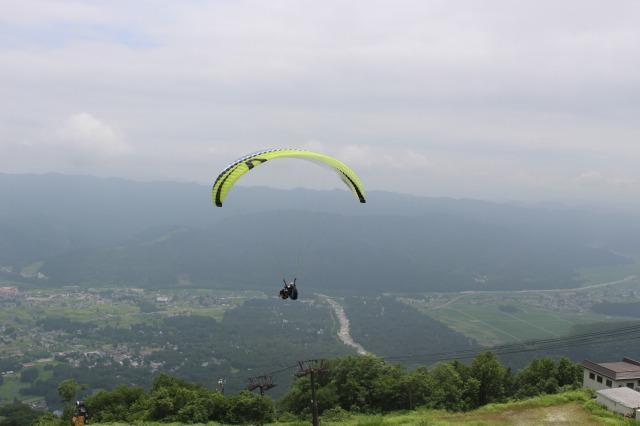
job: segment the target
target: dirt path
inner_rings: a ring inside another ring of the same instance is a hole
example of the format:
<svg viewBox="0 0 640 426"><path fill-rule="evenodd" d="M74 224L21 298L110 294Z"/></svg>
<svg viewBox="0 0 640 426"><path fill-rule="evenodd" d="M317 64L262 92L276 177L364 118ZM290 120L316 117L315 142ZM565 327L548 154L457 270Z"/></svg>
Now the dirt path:
<svg viewBox="0 0 640 426"><path fill-rule="evenodd" d="M355 348L358 354L365 355L369 353L359 343L355 342L350 333L350 329L348 317L347 317L343 307L335 300L325 295L319 294L315 294L328 303L331 307L339 322L338 338L346 345Z"/></svg>
<svg viewBox="0 0 640 426"><path fill-rule="evenodd" d="M483 412L481 408L477 413L457 414L453 414L444 419L446 424L465 424L500 425L535 426L549 425L582 426L594 426L604 424L600 420L592 417L588 411L578 401L564 404L545 407L520 407L509 410L493 412L489 411ZM439 424L436 420L435 424Z"/></svg>
<svg viewBox="0 0 640 426"><path fill-rule="evenodd" d="M546 407L542 407L528 410L514 414L508 421L515 425L571 425L581 426L584 425L598 425L603 424L592 418L586 410L578 403L565 404L565 405Z"/></svg>

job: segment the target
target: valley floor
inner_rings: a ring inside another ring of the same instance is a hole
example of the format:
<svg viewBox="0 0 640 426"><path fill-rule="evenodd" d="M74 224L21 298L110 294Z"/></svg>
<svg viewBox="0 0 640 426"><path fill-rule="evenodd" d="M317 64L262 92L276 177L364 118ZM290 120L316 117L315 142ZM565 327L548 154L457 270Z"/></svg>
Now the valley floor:
<svg viewBox="0 0 640 426"><path fill-rule="evenodd" d="M442 293L426 293L422 295L398 296L399 300L485 346L501 345L530 340L555 338L572 333L576 326L584 326L588 324L627 321L637 321L638 316L626 316L619 310L606 314L595 312L593 306L603 302L622 303L640 302L640 264L636 262L632 274L627 275L609 276L605 281L585 280L586 285L579 288L544 290L486 291L473 291ZM620 272L628 273L629 268Z"/></svg>

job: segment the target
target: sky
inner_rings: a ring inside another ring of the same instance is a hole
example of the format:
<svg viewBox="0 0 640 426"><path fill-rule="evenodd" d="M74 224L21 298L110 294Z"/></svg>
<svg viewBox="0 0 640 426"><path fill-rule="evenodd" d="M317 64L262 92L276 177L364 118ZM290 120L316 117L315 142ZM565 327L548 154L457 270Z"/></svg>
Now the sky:
<svg viewBox="0 0 640 426"><path fill-rule="evenodd" d="M640 2L633 0L489 0L243 1L133 1L0 0L0 173L59 173L122 177L140 180L171 180L210 183L227 164L246 153L271 147L296 147L321 151L338 157L358 171L368 190L385 190L423 195L534 202L568 200L611 205L640 204ZM288 160L255 169L243 184L288 187L334 188L341 182L321 168Z"/></svg>

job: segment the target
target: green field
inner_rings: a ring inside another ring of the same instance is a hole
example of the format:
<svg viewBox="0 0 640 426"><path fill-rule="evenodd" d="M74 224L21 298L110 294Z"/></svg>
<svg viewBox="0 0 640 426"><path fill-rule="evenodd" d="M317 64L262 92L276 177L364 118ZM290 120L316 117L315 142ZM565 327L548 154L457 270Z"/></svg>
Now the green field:
<svg viewBox="0 0 640 426"><path fill-rule="evenodd" d="M569 334L574 326L601 322L637 321L637 318L601 315L591 311L591 305L601 302L640 302L640 258L636 256L629 256L635 262L625 265L578 270L579 277L583 280L583 286L570 289L558 289L507 291L481 291L450 293L427 293L422 296L400 297L401 301L484 345L489 346L537 339L558 337Z"/></svg>
<svg viewBox="0 0 640 426"><path fill-rule="evenodd" d="M28 384L22 383L19 380L19 374L15 374L13 375L8 375L4 376L4 380L2 385L0 385L0 401L12 401L14 398L23 399L19 392L23 388L28 387Z"/></svg>
<svg viewBox="0 0 640 426"><path fill-rule="evenodd" d="M632 275L636 275L640 276L640 255L632 255L626 254L623 256L627 257L633 261L633 263L622 265L615 265L606 267L588 268L579 269L578 273L581 279L585 280L585 285L591 285L618 280L620 277L624 277Z"/></svg>
<svg viewBox="0 0 640 426"><path fill-rule="evenodd" d="M427 294L422 297L404 297L398 299L483 345L489 346L545 338L553 338L569 334L574 326L595 323L637 320L633 318L603 315L592 312L589 306L598 301L640 301L639 279L631 279L614 285L563 291L552 291L474 292Z"/></svg>
<svg viewBox="0 0 640 426"><path fill-rule="evenodd" d="M2 385L0 385L0 403L7 402L17 399L27 402L42 398L30 397L26 397L20 393L20 390L29 386L29 384L20 382L20 373L15 373L15 374L3 376L4 380ZM45 370L44 367L49 364L55 365L56 361L44 361L35 363L35 367L38 368L39 374L38 379L46 380L52 377L53 373L49 370Z"/></svg>
<svg viewBox="0 0 640 426"><path fill-rule="evenodd" d="M423 310L426 314L446 324L455 330L473 338L481 344L488 346L543 338L558 337L568 334L574 325L598 322L613 321L611 317L589 313L563 313L548 309L533 307L522 303L518 304L512 303L506 305L516 309L516 312L506 312L494 303L480 303L468 304L464 298L441 309Z"/></svg>

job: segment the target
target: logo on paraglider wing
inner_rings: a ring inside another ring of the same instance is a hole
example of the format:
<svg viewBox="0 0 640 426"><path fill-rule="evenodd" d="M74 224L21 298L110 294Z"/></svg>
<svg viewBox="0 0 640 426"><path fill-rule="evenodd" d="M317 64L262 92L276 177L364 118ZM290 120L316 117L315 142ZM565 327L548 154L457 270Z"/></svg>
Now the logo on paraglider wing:
<svg viewBox="0 0 640 426"><path fill-rule="evenodd" d="M258 158L255 158L245 161L245 163L250 171L254 166L259 165L267 161L267 159ZM257 164L254 163L257 162Z"/></svg>
<svg viewBox="0 0 640 426"><path fill-rule="evenodd" d="M223 188L227 180L231 176L234 171L243 161L237 161L230 166L222 172L214 185L214 189L217 186L215 197L215 203L217 207L222 207L222 202L221 197ZM267 159L259 158L252 158L243 162L248 168L250 170L256 166L261 164L267 161ZM222 178L222 180L218 185L218 181Z"/></svg>

